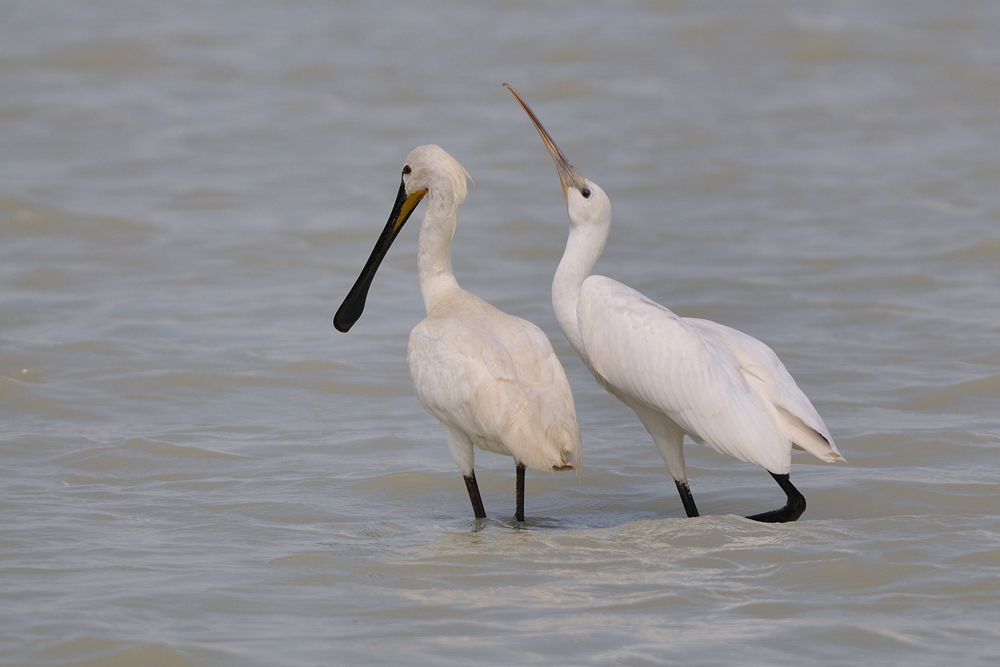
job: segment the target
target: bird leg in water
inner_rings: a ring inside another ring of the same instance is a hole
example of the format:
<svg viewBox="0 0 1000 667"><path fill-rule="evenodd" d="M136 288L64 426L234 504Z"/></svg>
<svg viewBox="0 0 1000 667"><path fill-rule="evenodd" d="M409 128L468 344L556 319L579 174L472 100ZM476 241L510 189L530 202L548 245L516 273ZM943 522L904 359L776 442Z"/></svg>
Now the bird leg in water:
<svg viewBox="0 0 1000 667"><path fill-rule="evenodd" d="M688 484L685 480L675 480L676 486L682 501L683 505L688 517L696 517L700 516L696 506Z"/></svg>
<svg viewBox="0 0 1000 667"><path fill-rule="evenodd" d="M804 497L791 483L788 474L776 474L771 471L771 475L787 495L787 504L782 508L747 517L752 520L775 523L796 521L802 515L806 508L806 501Z"/></svg>
<svg viewBox="0 0 1000 667"><path fill-rule="evenodd" d="M517 463L516 468L516 510L515 519L519 522L524 522L524 505L525 483L525 474L526 466L521 463Z"/></svg>
<svg viewBox="0 0 1000 667"><path fill-rule="evenodd" d="M486 515L474 471L468 476L464 476L467 487L474 511L476 519L485 519Z"/></svg>

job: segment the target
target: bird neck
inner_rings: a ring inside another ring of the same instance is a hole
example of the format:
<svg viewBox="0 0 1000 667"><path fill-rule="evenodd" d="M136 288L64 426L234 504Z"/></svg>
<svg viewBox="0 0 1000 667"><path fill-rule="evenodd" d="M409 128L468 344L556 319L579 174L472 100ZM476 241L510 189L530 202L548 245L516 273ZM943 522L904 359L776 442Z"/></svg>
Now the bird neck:
<svg viewBox="0 0 1000 667"><path fill-rule="evenodd" d="M418 248L418 273L420 288L428 314L434 305L453 292L460 289L452 270L450 254L450 247L457 223L458 204L453 200L441 198L432 190L426 201L426 210L419 237Z"/></svg>
<svg viewBox="0 0 1000 667"><path fill-rule="evenodd" d="M552 287L553 306L557 320L568 340L584 361L588 360L584 347L578 319L578 305L582 285L585 279L591 275L593 268L602 252L610 230L609 224L581 226L571 223L569 235L564 253L555 274Z"/></svg>

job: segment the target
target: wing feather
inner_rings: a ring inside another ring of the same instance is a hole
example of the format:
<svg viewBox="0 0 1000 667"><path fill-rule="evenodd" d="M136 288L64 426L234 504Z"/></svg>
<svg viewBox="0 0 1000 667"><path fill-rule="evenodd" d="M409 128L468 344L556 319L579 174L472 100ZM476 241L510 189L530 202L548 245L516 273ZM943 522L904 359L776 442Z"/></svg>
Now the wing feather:
<svg viewBox="0 0 1000 667"><path fill-rule="evenodd" d="M771 348L762 342L742 332L708 320L688 318L686 323L705 338L713 338L726 347L734 354L749 385L765 399L764 404L774 409L772 417L779 429L790 439L795 447L808 451L822 460L831 461L843 460L828 430L818 412Z"/></svg>
<svg viewBox="0 0 1000 667"><path fill-rule="evenodd" d="M408 359L418 397L425 409L444 423L466 434L475 445L485 450L513 456L530 467L547 470L571 467L579 472L581 468L581 442L574 403L568 380L547 336L534 324L502 312L474 295L465 293L466 298L452 302L448 311L432 313L411 331Z"/></svg>
<svg viewBox="0 0 1000 667"><path fill-rule="evenodd" d="M578 304L578 314L585 350L595 371L606 383L664 413L695 439L704 441L719 451L779 473L787 472L790 467L790 441L777 431L760 395L753 390L741 370L738 356L716 336L706 336L689 322L625 285L601 276L591 276L583 283Z"/></svg>

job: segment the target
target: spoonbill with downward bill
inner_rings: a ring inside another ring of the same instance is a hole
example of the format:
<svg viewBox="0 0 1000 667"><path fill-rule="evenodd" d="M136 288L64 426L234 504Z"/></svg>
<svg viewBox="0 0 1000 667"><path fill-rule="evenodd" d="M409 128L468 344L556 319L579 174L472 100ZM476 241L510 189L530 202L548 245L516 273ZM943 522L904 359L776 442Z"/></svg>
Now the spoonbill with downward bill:
<svg viewBox="0 0 1000 667"><path fill-rule="evenodd" d="M684 434L721 452L766 468L788 497L785 507L748 517L763 522L796 521L805 510L806 500L790 481L791 448L803 449L828 462L843 460L819 414L769 346L740 331L707 320L680 317L631 288L607 277L590 274L606 243L610 229L611 205L605 192L575 169L545 131L535 114L510 86L505 84L528 114L554 160L563 189L570 225L567 245L553 280L552 293L555 315L565 335L600 384L634 411L653 439L674 480L688 517L699 515L687 481L682 445Z"/></svg>
<svg viewBox="0 0 1000 667"><path fill-rule="evenodd" d="M408 361L416 393L423 407L443 424L449 449L463 475L477 520L486 517L474 470L474 447L515 458L516 470L516 521L524 522L524 476L526 466L547 471L581 469L581 440L572 393L565 373L546 335L534 324L503 312L459 286L451 269L450 246L456 228L459 205L467 198L467 172L453 157L436 145L425 145L412 150L402 170L402 180L391 215L369 259L334 318L335 328L346 333L362 314L372 280L389 247L419 202L426 197L426 209L419 236L418 277L428 316L414 327L409 338Z"/></svg>

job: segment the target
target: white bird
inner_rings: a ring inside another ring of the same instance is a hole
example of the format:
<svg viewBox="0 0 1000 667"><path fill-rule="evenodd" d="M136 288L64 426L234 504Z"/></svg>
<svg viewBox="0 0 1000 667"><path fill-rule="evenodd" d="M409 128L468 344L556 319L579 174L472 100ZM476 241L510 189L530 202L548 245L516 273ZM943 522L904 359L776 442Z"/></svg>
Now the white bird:
<svg viewBox="0 0 1000 667"><path fill-rule="evenodd" d="M606 277L590 274L609 236L612 209L605 191L577 171L550 138L529 106L507 85L531 119L554 160L562 184L570 223L569 238L552 285L553 306L558 321L568 340L601 385L635 411L656 444L677 487L688 516L699 516L686 477L682 445L684 434L721 452L766 468L788 496L785 507L748 518L770 522L794 521L805 511L806 500L790 481L791 448L803 449L828 462L844 460L816 410L770 347L748 335L712 321L681 317L629 287Z"/></svg>
<svg viewBox="0 0 1000 667"><path fill-rule="evenodd" d="M573 396L565 373L546 335L534 324L503 312L459 286L451 269L450 246L456 228L459 205L467 198L467 172L453 157L436 145L425 145L412 150L402 170L402 180L391 215L365 267L334 318L335 328L346 333L361 315L372 279L389 247L421 199L426 198L426 209L419 236L418 277L428 316L414 327L409 338L408 361L417 396L425 409L442 422L451 454L463 474L477 520L486 516L474 471L474 447L515 458L516 468L516 521L524 521L524 474L526 466L547 471L572 469L581 472L581 441Z"/></svg>

